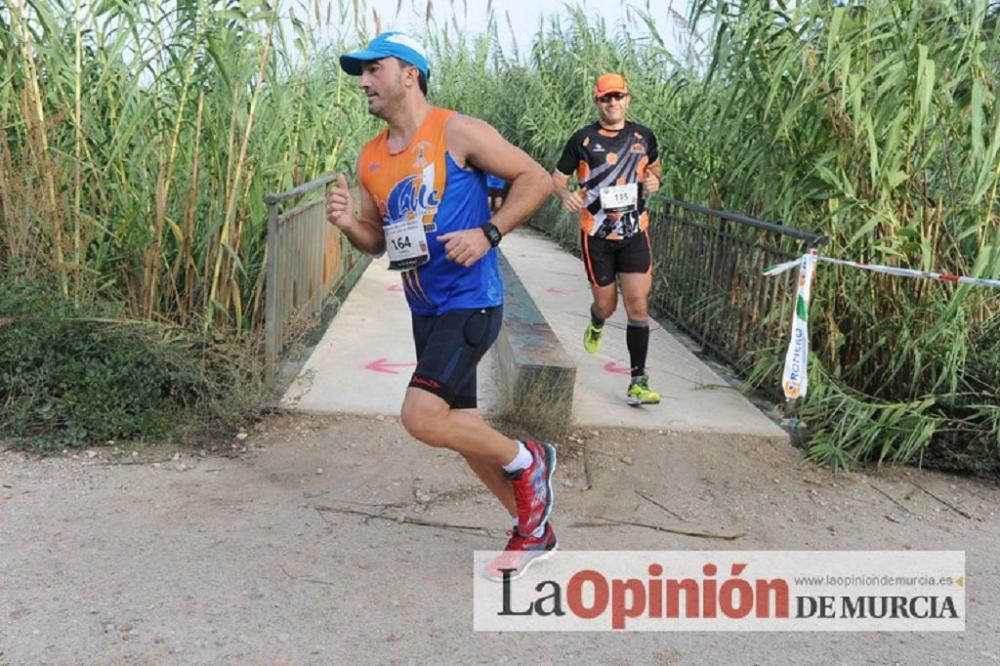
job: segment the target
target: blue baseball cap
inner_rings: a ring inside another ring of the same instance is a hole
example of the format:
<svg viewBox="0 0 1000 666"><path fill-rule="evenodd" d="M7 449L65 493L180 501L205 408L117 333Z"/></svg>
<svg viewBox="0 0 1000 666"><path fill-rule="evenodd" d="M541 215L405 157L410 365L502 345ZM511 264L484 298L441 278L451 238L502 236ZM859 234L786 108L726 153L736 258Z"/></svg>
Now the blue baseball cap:
<svg viewBox="0 0 1000 666"><path fill-rule="evenodd" d="M370 41L365 49L341 55L339 59L341 68L349 75L358 76L362 73L363 63L369 62L388 57L397 57L411 64L424 74L425 78L429 78L429 67L425 51L421 45L410 35L400 32L383 32Z"/></svg>

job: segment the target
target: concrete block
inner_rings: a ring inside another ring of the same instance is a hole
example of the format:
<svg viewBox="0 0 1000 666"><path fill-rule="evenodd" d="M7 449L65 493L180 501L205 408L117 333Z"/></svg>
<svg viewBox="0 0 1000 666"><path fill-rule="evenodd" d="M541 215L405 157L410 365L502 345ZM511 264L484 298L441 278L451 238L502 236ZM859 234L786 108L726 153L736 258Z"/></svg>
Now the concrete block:
<svg viewBox="0 0 1000 666"><path fill-rule="evenodd" d="M571 417L576 371L576 364L564 348L506 259L501 252L500 268L505 288L504 315L503 326L497 341L494 345L502 415L517 422L529 430L535 427L548 431L567 425Z"/></svg>

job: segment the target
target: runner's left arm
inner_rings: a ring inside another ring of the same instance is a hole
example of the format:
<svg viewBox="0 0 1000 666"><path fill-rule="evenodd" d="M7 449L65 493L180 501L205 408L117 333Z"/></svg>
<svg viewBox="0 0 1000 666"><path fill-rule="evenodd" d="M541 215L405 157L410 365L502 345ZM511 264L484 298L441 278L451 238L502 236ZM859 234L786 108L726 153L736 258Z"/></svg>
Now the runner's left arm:
<svg viewBox="0 0 1000 666"><path fill-rule="evenodd" d="M662 166L659 158L657 141L654 135L650 131L649 138L649 149L647 153L649 162L645 168L643 176L643 188L647 194L651 194L655 193L659 190L662 179Z"/></svg>
<svg viewBox="0 0 1000 666"><path fill-rule="evenodd" d="M448 149L454 159L462 166L470 164L484 171L492 173L510 183L510 188L503 205L490 220L504 236L527 220L543 203L552 192L552 181L545 169L523 151L507 141L489 123L456 113L448 122L446 129ZM477 229L440 235L439 239L445 242L447 258L467 266L471 265L489 251L490 245L484 234Z"/></svg>

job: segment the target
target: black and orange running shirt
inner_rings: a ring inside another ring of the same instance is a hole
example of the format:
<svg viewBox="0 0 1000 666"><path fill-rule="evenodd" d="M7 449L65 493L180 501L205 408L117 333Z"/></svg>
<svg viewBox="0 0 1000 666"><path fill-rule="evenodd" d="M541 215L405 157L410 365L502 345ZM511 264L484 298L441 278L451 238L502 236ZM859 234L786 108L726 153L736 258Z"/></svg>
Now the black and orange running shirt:
<svg viewBox="0 0 1000 666"><path fill-rule="evenodd" d="M584 198L584 206L580 214L580 228L590 236L620 241L648 228L648 216L645 209L645 199L641 183L646 174L646 168L658 161L658 146L654 135L650 129L627 120L622 130L604 130L597 121L579 130L568 140L557 166L559 172L568 176L575 173ZM621 197L626 206L616 206L613 202Z"/></svg>

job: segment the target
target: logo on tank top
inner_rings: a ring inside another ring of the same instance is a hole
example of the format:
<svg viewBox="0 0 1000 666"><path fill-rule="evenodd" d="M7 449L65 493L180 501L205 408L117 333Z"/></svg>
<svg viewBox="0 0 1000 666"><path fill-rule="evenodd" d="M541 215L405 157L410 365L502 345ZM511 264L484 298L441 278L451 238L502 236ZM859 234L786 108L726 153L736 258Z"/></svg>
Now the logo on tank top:
<svg viewBox="0 0 1000 666"><path fill-rule="evenodd" d="M434 188L434 164L426 166L422 174L411 175L398 182L389 193L383 213L385 226L415 219L422 219L425 233L436 231L434 217L440 205L440 192Z"/></svg>
<svg viewBox="0 0 1000 666"><path fill-rule="evenodd" d="M427 141L421 141L415 145L412 150L417 154L413 167L421 169L425 168L429 164L426 155L432 148L431 142Z"/></svg>

